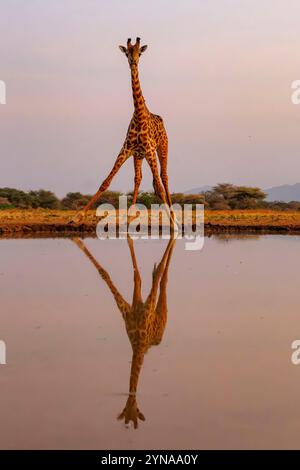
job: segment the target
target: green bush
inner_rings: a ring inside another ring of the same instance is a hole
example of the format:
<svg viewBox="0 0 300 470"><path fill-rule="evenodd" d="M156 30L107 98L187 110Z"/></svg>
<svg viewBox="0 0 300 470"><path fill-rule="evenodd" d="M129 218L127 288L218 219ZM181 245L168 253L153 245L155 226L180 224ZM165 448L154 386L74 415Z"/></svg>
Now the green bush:
<svg viewBox="0 0 300 470"><path fill-rule="evenodd" d="M227 183L219 184L209 191L199 194L171 193L172 204L204 204L205 208L214 210L251 209L293 210L296 211L300 210L300 201L283 202L279 201L270 202L266 201L266 195L261 189L256 187L238 186ZM61 200L51 191L42 189L28 192L12 188L0 188L0 209L10 209L14 208L23 209L31 209L35 208L75 210L83 208L91 198L91 195L84 195L79 192L70 192ZM94 206L94 208L104 203L112 204L116 208L118 207L119 199L122 193L114 191L105 191ZM161 204L162 202L154 192L143 191L138 194L137 203L144 204L148 209L153 204ZM129 207L132 202L133 192L127 193Z"/></svg>

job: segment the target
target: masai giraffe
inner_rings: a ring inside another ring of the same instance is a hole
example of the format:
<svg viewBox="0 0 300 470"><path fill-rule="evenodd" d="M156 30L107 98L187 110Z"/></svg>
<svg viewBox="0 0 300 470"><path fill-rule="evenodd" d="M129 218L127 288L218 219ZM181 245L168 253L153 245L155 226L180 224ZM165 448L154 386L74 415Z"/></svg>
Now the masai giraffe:
<svg viewBox="0 0 300 470"><path fill-rule="evenodd" d="M134 272L134 287L132 303L130 304L126 301L115 286L108 273L98 262L84 244L79 238L72 238L76 245L81 249L94 265L112 293L125 322L126 329L132 348L132 357L129 387L129 393L125 408L117 418L121 420L124 419L126 426L131 420L136 429L138 425L138 419L145 420L144 416L140 411L138 407L136 398L139 376L143 363L145 354L152 345L156 345L160 343L165 329L167 318L167 293L168 271L176 239L177 238L171 237L160 263L154 266L152 278L152 286L149 295L144 303L142 299L141 288L141 278L137 263L132 239L128 236L128 241ZM159 289L159 296L157 300L158 287Z"/></svg>
<svg viewBox="0 0 300 470"><path fill-rule="evenodd" d="M142 178L142 165L143 159L146 159L151 169L153 177L153 185L155 192L161 199L163 203L171 207L172 204L168 186L167 162L168 156L168 139L162 118L150 112L147 107L143 96L139 79L138 66L139 59L141 55L147 48L147 46L140 46L140 38L136 38L136 43L132 46L130 37L127 41L127 47L123 46L119 46L120 50L125 54L128 60L131 72L131 79L134 107L134 112L127 133L126 138L112 169L107 177L102 183L98 190L81 212L80 210L75 218L75 222L80 222L85 216L87 212L96 202L100 197L103 192L107 190L110 185L113 178L117 173L125 161L133 155L135 176L134 181L134 190L132 204L136 203L138 192ZM156 152L160 163L160 172L159 174ZM174 212L172 212L172 220L175 220Z"/></svg>

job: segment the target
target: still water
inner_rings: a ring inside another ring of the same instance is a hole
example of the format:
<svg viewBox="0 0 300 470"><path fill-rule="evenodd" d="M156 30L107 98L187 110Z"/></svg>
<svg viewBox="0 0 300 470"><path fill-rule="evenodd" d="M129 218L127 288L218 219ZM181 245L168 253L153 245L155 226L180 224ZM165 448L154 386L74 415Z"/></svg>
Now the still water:
<svg viewBox="0 0 300 470"><path fill-rule="evenodd" d="M299 285L300 237L273 236L207 237L202 251L185 251L183 241L139 241L87 239L83 241L67 239L0 240L0 274L1 296L0 338L6 343L7 365L0 365L0 448L5 449L89 449L135 449L300 448L300 367L291 363L291 343L300 337L300 290Z"/></svg>

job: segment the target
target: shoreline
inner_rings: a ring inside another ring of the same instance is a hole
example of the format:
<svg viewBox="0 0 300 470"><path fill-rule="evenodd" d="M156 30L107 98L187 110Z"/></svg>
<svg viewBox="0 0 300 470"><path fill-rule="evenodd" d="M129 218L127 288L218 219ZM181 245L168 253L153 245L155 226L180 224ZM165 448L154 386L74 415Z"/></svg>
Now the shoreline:
<svg viewBox="0 0 300 470"><path fill-rule="evenodd" d="M70 223L70 219L75 215L75 211L65 211L41 209L29 210L24 210L12 209L12 210L0 210L0 238L27 238L52 237L50 238L75 236L88 237L96 237L96 226L100 219L96 216L94 211L89 212L84 223L78 224ZM295 235L300 234L300 212L260 210L233 210L231 211L205 211L205 222L204 227L205 235L218 234L286 234ZM161 230L162 225L160 222L159 226Z"/></svg>

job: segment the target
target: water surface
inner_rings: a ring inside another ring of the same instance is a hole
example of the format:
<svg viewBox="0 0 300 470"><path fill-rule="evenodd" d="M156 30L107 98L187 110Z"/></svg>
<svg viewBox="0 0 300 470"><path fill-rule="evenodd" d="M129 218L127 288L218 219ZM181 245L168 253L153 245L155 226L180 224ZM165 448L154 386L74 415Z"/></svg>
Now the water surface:
<svg viewBox="0 0 300 470"><path fill-rule="evenodd" d="M0 365L0 413L2 424L0 432L0 447L4 449L88 448L112 449L285 448L299 448L300 414L299 399L300 367L291 363L291 342L300 338L299 236L208 237L201 252L189 252L184 249L184 241L178 240L171 248L166 240L133 242L131 249L126 240L85 240L83 245L67 239L0 240L0 274L1 296L0 338L5 341L7 349L7 365ZM137 346L136 331L150 331L145 356L140 351L133 379L137 388L136 402L127 403L132 359L132 344ZM151 304L159 318L153 328L145 327L145 310L139 294L139 278L142 283L142 299L144 303L151 292L157 296ZM131 327L124 316L124 305L133 309L136 320L140 307L144 321ZM125 426L125 418L116 420L128 403L124 414L138 419L138 428ZM135 258L137 264L134 278L133 263ZM153 275L154 262L158 263Z"/></svg>

